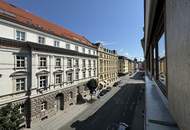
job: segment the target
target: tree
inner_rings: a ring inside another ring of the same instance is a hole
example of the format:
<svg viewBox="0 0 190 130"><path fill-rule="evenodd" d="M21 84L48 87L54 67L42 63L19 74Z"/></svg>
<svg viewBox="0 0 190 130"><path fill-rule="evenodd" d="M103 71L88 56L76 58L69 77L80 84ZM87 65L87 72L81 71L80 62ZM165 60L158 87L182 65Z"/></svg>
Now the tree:
<svg viewBox="0 0 190 130"><path fill-rule="evenodd" d="M91 101L92 99L92 95L96 88L97 88L98 84L96 80L94 79L92 79L87 82L87 86L90 91L91 97Z"/></svg>
<svg viewBox="0 0 190 130"><path fill-rule="evenodd" d="M8 104L5 106L0 108L0 130L19 130L20 126L24 121L23 115L21 114L20 113L19 109L19 105L15 105L13 108L12 104Z"/></svg>

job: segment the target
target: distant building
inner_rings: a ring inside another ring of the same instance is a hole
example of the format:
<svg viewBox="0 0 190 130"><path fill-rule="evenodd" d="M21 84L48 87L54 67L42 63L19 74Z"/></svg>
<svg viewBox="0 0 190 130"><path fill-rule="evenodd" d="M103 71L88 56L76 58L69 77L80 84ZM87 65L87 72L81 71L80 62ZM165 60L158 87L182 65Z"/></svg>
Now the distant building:
<svg viewBox="0 0 190 130"><path fill-rule="evenodd" d="M95 45L97 46L98 54L98 81L100 86L103 87L104 87L117 80L118 78L117 73L118 75L118 56L115 50L111 50L106 48L100 43L96 43Z"/></svg>
<svg viewBox="0 0 190 130"><path fill-rule="evenodd" d="M27 127L30 127L30 121L39 121L54 115L59 111L65 110L71 105L76 104L76 97L80 94L83 96L87 94L86 84L91 78L97 79L97 50L95 46L84 37L58 26L19 8L9 4L4 1L0 1L0 106L4 105L8 103L19 104L21 113L24 113L26 121ZM116 79L115 73L116 73L114 66L109 72L107 67L106 79L112 80L112 81ZM109 65L117 62L110 59L109 61ZM114 51L108 56L112 55L116 55Z"/></svg>
<svg viewBox="0 0 190 130"><path fill-rule="evenodd" d="M123 56L119 56L118 59L118 74L121 75L128 74L129 72L129 59L128 58Z"/></svg>

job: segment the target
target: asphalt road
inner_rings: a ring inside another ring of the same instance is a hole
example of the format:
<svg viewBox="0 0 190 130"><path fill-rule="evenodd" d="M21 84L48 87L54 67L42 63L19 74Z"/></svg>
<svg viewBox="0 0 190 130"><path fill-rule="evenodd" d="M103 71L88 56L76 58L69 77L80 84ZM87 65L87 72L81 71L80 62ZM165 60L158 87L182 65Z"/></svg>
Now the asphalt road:
<svg viewBox="0 0 190 130"><path fill-rule="evenodd" d="M108 127L114 124L119 124L117 123L123 122L129 125L129 129L133 129L135 128L139 130L143 130L143 128L144 120L141 112L141 108L143 112L144 106L144 84L142 83L135 83L135 80L142 80L143 73L138 72L133 78L127 79L125 78L127 77L121 77L123 83L125 79L126 80L133 80L133 83L129 83L122 86L120 90L113 96L99 109L94 113L92 114L91 110L87 111L84 113L80 115L67 124L63 126L60 130L107 130ZM134 126L138 126L139 127L134 127ZM91 109L90 106L89 109Z"/></svg>

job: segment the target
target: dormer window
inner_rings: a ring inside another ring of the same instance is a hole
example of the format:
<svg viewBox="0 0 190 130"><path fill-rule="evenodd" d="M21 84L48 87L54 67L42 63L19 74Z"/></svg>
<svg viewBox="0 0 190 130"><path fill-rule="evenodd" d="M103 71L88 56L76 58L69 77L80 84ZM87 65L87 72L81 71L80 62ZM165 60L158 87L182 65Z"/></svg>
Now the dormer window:
<svg viewBox="0 0 190 130"><path fill-rule="evenodd" d="M45 37L39 36L38 39L38 43L43 44L45 44Z"/></svg>
<svg viewBox="0 0 190 130"><path fill-rule="evenodd" d="M55 48L56 47L60 47L60 42L55 40L54 43Z"/></svg>
<svg viewBox="0 0 190 130"><path fill-rule="evenodd" d="M78 51L78 46L75 46L75 51Z"/></svg>
<svg viewBox="0 0 190 130"><path fill-rule="evenodd" d="M18 31L17 29L16 34L16 40L23 41L25 41L25 32L21 31Z"/></svg>
<svg viewBox="0 0 190 130"><path fill-rule="evenodd" d="M82 52L85 53L85 48L84 49L83 47Z"/></svg>
<svg viewBox="0 0 190 130"><path fill-rule="evenodd" d="M70 44L68 42L66 45L66 49L70 49Z"/></svg>

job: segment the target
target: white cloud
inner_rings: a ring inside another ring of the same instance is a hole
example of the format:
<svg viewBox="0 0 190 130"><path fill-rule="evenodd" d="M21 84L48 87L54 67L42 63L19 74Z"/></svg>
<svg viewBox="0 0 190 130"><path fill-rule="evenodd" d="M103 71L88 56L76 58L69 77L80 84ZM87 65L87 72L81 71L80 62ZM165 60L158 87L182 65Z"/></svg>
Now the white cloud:
<svg viewBox="0 0 190 130"><path fill-rule="evenodd" d="M95 42L97 43L101 43L105 46L111 46L117 44L115 42L111 42L99 40Z"/></svg>

